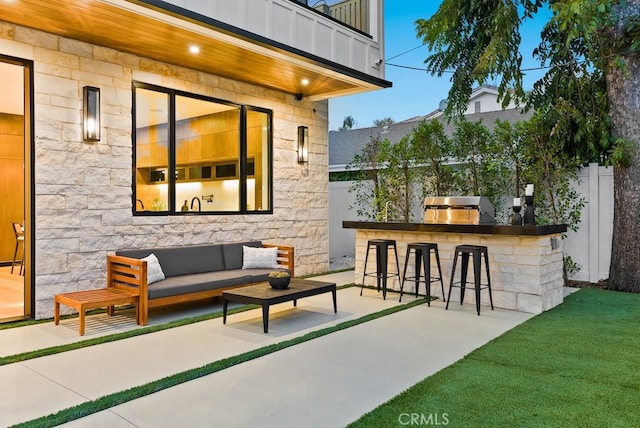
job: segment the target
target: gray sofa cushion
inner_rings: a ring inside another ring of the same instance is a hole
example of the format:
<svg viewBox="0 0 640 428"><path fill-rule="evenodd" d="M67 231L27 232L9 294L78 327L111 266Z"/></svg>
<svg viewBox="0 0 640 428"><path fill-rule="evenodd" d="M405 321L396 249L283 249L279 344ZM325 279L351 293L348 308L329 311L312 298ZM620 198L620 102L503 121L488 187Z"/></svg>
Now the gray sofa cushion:
<svg viewBox="0 0 640 428"><path fill-rule="evenodd" d="M166 279L148 285L148 296L150 300L159 298L243 285L267 281L269 273L275 270L286 271L282 269L242 269L243 261L243 246L261 247L262 243L259 240L226 244L217 244L162 248L154 248L135 250L126 250L116 251L117 255L141 259L152 253L158 258Z"/></svg>
<svg viewBox="0 0 640 428"><path fill-rule="evenodd" d="M231 271L226 271L234 274L238 276L244 275L250 277L250 283L254 283L263 282L267 281L269 273L276 271L280 271L284 272L288 271L285 269L239 269ZM249 283L246 284L249 285Z"/></svg>
<svg viewBox="0 0 640 428"><path fill-rule="evenodd" d="M153 253L157 256L163 271L167 278L186 275L220 271L224 270L224 262L222 249L222 245L216 244L210 245L203 245L163 248L156 248L136 250L125 250L117 251L116 254L129 257L141 259Z"/></svg>
<svg viewBox="0 0 640 428"><path fill-rule="evenodd" d="M256 247L260 248L263 244L259 241L251 241L249 242L243 242L223 244L222 247L225 268L226 270L241 269L243 265L243 246Z"/></svg>
<svg viewBox="0 0 640 428"><path fill-rule="evenodd" d="M196 274L171 277L148 286L148 295L149 299L154 299L171 296L210 290L244 284L249 285L251 281L250 275L239 276L237 271L219 271L215 272L201 273Z"/></svg>

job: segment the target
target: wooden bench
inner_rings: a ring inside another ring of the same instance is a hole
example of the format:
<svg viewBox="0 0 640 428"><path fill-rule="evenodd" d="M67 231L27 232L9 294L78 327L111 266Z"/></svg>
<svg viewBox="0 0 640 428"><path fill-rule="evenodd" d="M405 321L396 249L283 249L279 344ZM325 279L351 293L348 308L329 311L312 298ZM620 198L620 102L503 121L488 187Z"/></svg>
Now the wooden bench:
<svg viewBox="0 0 640 428"><path fill-rule="evenodd" d="M85 328L85 312L88 310L107 307L107 312L111 317L114 313L114 305L134 304L136 308L136 322L140 325L139 295L130 291L122 290L117 288L109 287L107 288L90 290L66 293L55 295L54 300L54 321L55 325L59 325L60 311L60 305L63 304L75 309L79 312L79 334L84 336Z"/></svg>

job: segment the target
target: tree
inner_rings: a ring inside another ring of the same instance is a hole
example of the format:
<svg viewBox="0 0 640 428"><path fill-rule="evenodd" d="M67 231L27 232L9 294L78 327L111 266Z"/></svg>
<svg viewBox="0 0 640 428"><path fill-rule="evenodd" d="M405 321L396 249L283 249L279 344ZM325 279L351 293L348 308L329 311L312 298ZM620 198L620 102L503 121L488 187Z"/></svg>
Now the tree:
<svg viewBox="0 0 640 428"><path fill-rule="evenodd" d="M379 127L388 126L394 124L395 122L391 117L387 117L382 119L377 119L373 121L374 126Z"/></svg>
<svg viewBox="0 0 640 428"><path fill-rule="evenodd" d="M577 181L577 173L579 166L576 158L571 156L564 150L562 137L552 134L546 112L538 111L529 121L523 124L521 137L525 140L522 145L524 158L522 176L527 183L533 183L536 189L535 196L536 216L542 224L566 224L571 229L576 231L578 227L582 208L585 204L585 200L571 185L572 181Z"/></svg>
<svg viewBox="0 0 640 428"><path fill-rule="evenodd" d="M393 205L396 210L400 211L404 222L409 222L414 201L413 184L417 177L417 171L415 167L415 155L407 135L398 142L390 147L388 154L387 167L385 170L385 177L387 182L388 196L388 202Z"/></svg>
<svg viewBox="0 0 640 428"><path fill-rule="evenodd" d="M452 144L445 132L442 123L436 119L429 121L422 120L419 124L413 131L411 141L416 158L416 162L420 171L419 176L423 177L422 185L423 189L423 196L445 196L454 193L457 189L453 172L453 168L447 163L452 156Z"/></svg>
<svg viewBox="0 0 640 428"><path fill-rule="evenodd" d="M510 122L497 120L493 133L493 142L496 147L492 151L496 156L496 161L505 166L507 171L503 170L501 174L504 179L504 189L510 189L515 198L520 196L520 189L523 188L523 179L522 175L525 161L524 157L525 147L523 139L525 132L526 122L518 122L512 125Z"/></svg>
<svg viewBox="0 0 640 428"><path fill-rule="evenodd" d="M425 61L433 74L441 75L453 69L447 111L450 115L463 111L468 102L472 87L492 79L499 80L499 95L505 104L513 98L518 103L527 100L522 84L521 57L519 49L521 39L520 26L546 4L550 7L551 17L542 35L543 43L535 53L542 62L548 61L552 68L546 77L551 79L536 86L539 105L546 105L558 124L551 132L562 131L562 148L582 156L586 153L604 155L614 163L614 223L609 288L618 290L640 292L640 224L637 220L640 204L640 159L635 147L640 139L640 107L637 96L640 80L640 0L443 0L437 12L428 20L421 19L416 22L417 33L433 53ZM565 91L556 91L578 82L574 88L591 87L590 92L581 92L579 99L563 97ZM563 124L563 111L582 112ZM570 64L572 68L560 68L561 64ZM600 85L603 76L607 87ZM580 86L577 77L585 79ZM590 143L596 150L587 150ZM549 87L548 82L558 83Z"/></svg>
<svg viewBox="0 0 640 428"><path fill-rule="evenodd" d="M345 117L343 121L343 125L337 130L341 131L350 130L357 126L357 124L355 120L351 115Z"/></svg>
<svg viewBox="0 0 640 428"><path fill-rule="evenodd" d="M486 193L486 188L483 171L485 163L485 158L490 137L490 133L487 128L481 122L468 122L463 116L456 121L456 129L453 136L454 155L462 167L459 172L460 173L464 184L463 192L467 194L488 196Z"/></svg>
<svg viewBox="0 0 640 428"><path fill-rule="evenodd" d="M361 179L354 182L349 191L356 192L357 214L363 217L381 220L388 191L384 176L386 165L387 154L390 149L390 144L389 140L382 140L378 137L371 140L354 158L346 168L361 172Z"/></svg>

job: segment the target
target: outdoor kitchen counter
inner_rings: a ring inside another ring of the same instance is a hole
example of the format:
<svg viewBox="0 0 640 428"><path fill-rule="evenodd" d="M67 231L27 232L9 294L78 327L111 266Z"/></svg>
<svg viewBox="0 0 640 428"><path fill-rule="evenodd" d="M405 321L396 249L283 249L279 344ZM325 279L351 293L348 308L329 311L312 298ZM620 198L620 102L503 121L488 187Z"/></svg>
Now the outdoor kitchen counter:
<svg viewBox="0 0 640 428"><path fill-rule="evenodd" d="M404 267L407 244L411 242L432 242L438 244L439 253L446 292L449 286L455 246L460 244L483 245L488 247L494 306L529 313L541 313L563 302L563 245L562 234L567 231L566 225L520 226L485 224L474 225L466 224L439 224L343 221L343 228L356 230L354 282L358 284L362 283L364 263L368 239L396 239L401 275ZM474 293L465 293L465 303L474 303ZM489 305L488 292L482 291L482 305ZM397 279L389 282L388 287L399 290L400 285ZM369 270L375 269L375 257L372 252L369 262ZM452 291L452 301L459 301L459 288ZM407 276L413 275L413 259L407 269ZM405 286L405 291L413 291L413 282L408 282ZM375 278L367 277L365 284L373 286ZM432 289L432 295L438 296L439 286ZM390 256L390 272L394 269L391 264L394 256ZM436 264L432 263L432 273L437 271ZM421 294L425 291L422 283Z"/></svg>
<svg viewBox="0 0 640 428"><path fill-rule="evenodd" d="M526 226L519 226L488 224L437 224L415 223L374 222L344 221L343 228L348 229L361 229L378 230L397 231L430 232L469 233L479 234L508 235L541 236L565 233L567 230L567 225L548 225Z"/></svg>

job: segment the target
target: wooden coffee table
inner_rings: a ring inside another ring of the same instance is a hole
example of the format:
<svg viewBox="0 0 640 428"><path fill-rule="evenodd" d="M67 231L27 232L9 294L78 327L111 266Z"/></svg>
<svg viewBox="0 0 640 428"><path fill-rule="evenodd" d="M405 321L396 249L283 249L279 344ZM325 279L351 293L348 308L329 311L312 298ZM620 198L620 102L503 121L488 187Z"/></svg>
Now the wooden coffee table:
<svg viewBox="0 0 640 428"><path fill-rule="evenodd" d="M269 307L274 304L292 301L295 307L298 299L324 293L331 292L333 299L334 313L337 313L336 288L336 284L332 283L310 280L296 279L292 279L288 288L283 290L273 289L267 282L245 287L242 287L223 292L223 323L226 324L228 301L236 302L248 304L256 304L262 306L264 333L268 332Z"/></svg>

